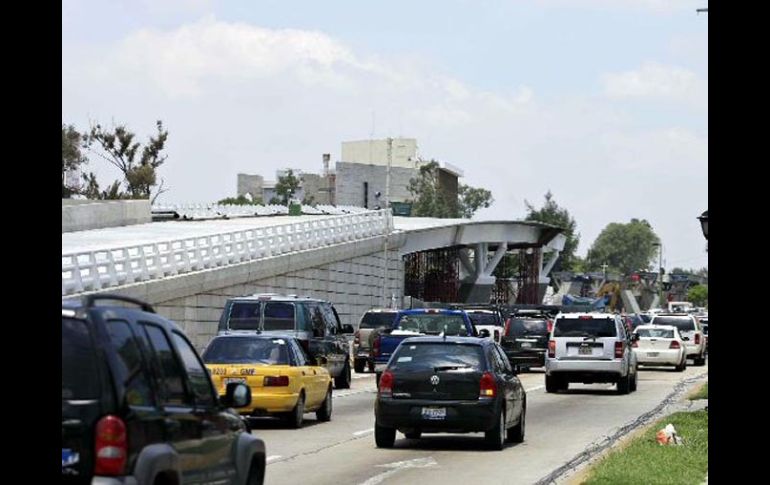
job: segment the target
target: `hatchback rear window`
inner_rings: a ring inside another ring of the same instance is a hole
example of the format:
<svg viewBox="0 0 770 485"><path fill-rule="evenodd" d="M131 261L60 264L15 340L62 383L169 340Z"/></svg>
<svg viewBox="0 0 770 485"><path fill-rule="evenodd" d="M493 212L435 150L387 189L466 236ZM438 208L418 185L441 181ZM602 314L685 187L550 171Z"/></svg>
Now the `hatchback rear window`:
<svg viewBox="0 0 770 485"><path fill-rule="evenodd" d="M270 302L265 305L264 314L264 322L263 327L265 331L276 330L288 330L293 331L295 328L294 305L290 303L280 302Z"/></svg>
<svg viewBox="0 0 770 485"><path fill-rule="evenodd" d="M554 337L613 337L617 336L615 322L613 319L603 318L584 318L568 319L562 318L556 320L554 327Z"/></svg>
<svg viewBox="0 0 770 485"><path fill-rule="evenodd" d="M548 326L546 320L530 319L520 319L512 319L506 336L544 335L548 335Z"/></svg>
<svg viewBox="0 0 770 485"><path fill-rule="evenodd" d="M671 329L637 329L637 333L640 337L659 338L674 338L674 331Z"/></svg>
<svg viewBox="0 0 770 485"><path fill-rule="evenodd" d="M669 325L677 327L681 331L695 331L695 325L692 318L684 316L680 317L676 316L657 316L653 319L652 323L658 325Z"/></svg>
<svg viewBox="0 0 770 485"><path fill-rule="evenodd" d="M389 368L393 370L438 369L461 368L482 369L482 363L484 359L482 347L478 345L461 344L448 342L449 343L416 343L400 345L390 362Z"/></svg>
<svg viewBox="0 0 770 485"><path fill-rule="evenodd" d="M81 320L62 318L62 399L69 400L96 399L100 394L100 389L97 368L98 364L95 350L88 326Z"/></svg>
<svg viewBox="0 0 770 485"><path fill-rule="evenodd" d="M261 302L252 302L234 302L231 307L229 317L228 328L234 330L254 330L258 329L261 315Z"/></svg>
<svg viewBox="0 0 770 485"><path fill-rule="evenodd" d="M221 337L213 340L203 354L202 358L205 364L239 364L258 363L272 365L288 365L288 342L284 339L271 339L247 337Z"/></svg>
<svg viewBox="0 0 770 485"><path fill-rule="evenodd" d="M363 317L361 322L359 328L364 329L370 329L386 327L391 327L397 314L396 312L367 312Z"/></svg>

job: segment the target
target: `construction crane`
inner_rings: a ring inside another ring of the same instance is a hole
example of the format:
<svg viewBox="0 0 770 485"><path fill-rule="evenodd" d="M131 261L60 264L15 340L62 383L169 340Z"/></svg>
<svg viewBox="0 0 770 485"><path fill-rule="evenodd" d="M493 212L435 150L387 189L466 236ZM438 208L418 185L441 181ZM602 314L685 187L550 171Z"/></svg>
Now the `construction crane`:
<svg viewBox="0 0 770 485"><path fill-rule="evenodd" d="M608 304L607 309L614 312L619 309L619 304L621 301L621 288L620 283L616 282L605 282L602 286L597 293L597 297L602 297L610 294L610 300Z"/></svg>

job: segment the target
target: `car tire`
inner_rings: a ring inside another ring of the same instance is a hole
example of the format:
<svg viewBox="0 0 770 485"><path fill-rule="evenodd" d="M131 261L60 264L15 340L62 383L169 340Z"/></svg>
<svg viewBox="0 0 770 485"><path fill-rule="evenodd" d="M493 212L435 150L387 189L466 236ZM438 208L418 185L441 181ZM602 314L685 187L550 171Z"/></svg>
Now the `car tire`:
<svg viewBox="0 0 770 485"><path fill-rule="evenodd" d="M687 361L686 357L684 358L683 358L681 363L675 367L675 371L680 372L682 372L686 370L687 365Z"/></svg>
<svg viewBox="0 0 770 485"><path fill-rule="evenodd" d="M504 444L506 437L504 410L501 410L497 422L494 427L485 432L485 443L489 449L498 451L503 449Z"/></svg>
<svg viewBox="0 0 770 485"><path fill-rule="evenodd" d="M694 366L704 366L705 364L705 357L702 353L701 355L693 359L694 361Z"/></svg>
<svg viewBox="0 0 770 485"><path fill-rule="evenodd" d="M396 430L395 428L389 428L381 426L375 421L375 443L378 448L392 448L394 444L395 440Z"/></svg>
<svg viewBox="0 0 770 485"><path fill-rule="evenodd" d="M356 373L364 373L365 369L365 361L361 359L355 359L354 364L354 369Z"/></svg>
<svg viewBox="0 0 770 485"><path fill-rule="evenodd" d="M325 398L320 408L316 412L316 416L318 421L327 422L331 420L332 410L333 408L332 391L331 387L329 387Z"/></svg>
<svg viewBox="0 0 770 485"><path fill-rule="evenodd" d="M374 373L375 371L375 364L372 362L368 362L368 369L370 373Z"/></svg>
<svg viewBox="0 0 770 485"><path fill-rule="evenodd" d="M545 385L547 393L555 393L561 390L567 389L562 381L562 379L555 376L545 375Z"/></svg>
<svg viewBox="0 0 770 485"><path fill-rule="evenodd" d="M409 439L420 439L421 437L421 431L414 431L410 432L404 433L406 438Z"/></svg>
<svg viewBox="0 0 770 485"><path fill-rule="evenodd" d="M617 392L622 395L629 394L630 390L630 385L631 379L630 375L627 375L620 378L620 379L617 383Z"/></svg>
<svg viewBox="0 0 770 485"><path fill-rule="evenodd" d="M347 361L344 366L343 370L334 380L334 384L335 388L340 389L349 389L351 384L351 371L349 361Z"/></svg>
<svg viewBox="0 0 770 485"><path fill-rule="evenodd" d="M264 481L265 464L264 457L260 460L256 458L252 460L247 477L246 485L263 485Z"/></svg>
<svg viewBox="0 0 770 485"><path fill-rule="evenodd" d="M381 376L381 373L377 372L375 378L376 387L379 388L379 384Z"/></svg>
<svg viewBox="0 0 770 485"><path fill-rule="evenodd" d="M638 372L638 367L633 374L633 378L631 379L629 388L630 392L634 392L637 390Z"/></svg>
<svg viewBox="0 0 770 485"><path fill-rule="evenodd" d="M288 423L291 428L298 429L302 427L305 409L305 398L304 393L301 393L299 397L298 401L294 408L289 414L288 419Z"/></svg>
<svg viewBox="0 0 770 485"><path fill-rule="evenodd" d="M508 429L506 437L508 442L516 443L520 443L524 441L525 432L526 412L526 401L525 399L522 405L522 409L519 423L515 426Z"/></svg>

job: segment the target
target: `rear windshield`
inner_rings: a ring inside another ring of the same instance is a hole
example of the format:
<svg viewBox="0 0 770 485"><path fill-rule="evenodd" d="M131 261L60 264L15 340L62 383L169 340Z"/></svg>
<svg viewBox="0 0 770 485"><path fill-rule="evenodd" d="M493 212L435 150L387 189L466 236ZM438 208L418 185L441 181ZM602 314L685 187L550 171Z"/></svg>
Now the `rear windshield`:
<svg viewBox="0 0 770 485"><path fill-rule="evenodd" d="M674 338L674 329L637 329L637 333L640 337L661 338Z"/></svg>
<svg viewBox="0 0 770 485"><path fill-rule="evenodd" d="M695 326L692 318L683 316L682 317L674 316L656 316L653 321L654 324L659 325L669 325L677 327L681 331L691 331L695 330Z"/></svg>
<svg viewBox="0 0 770 485"><path fill-rule="evenodd" d="M616 331L615 320L606 318L595 318L563 319L556 319L554 330L554 337L616 337Z"/></svg>
<svg viewBox="0 0 770 485"><path fill-rule="evenodd" d="M508 336L542 335L548 335L547 320L531 319L521 319L517 318L511 320L507 335Z"/></svg>
<svg viewBox="0 0 770 485"><path fill-rule="evenodd" d="M363 317L361 322L359 328L364 329L370 329L387 327L387 328L391 327L397 314L396 312L367 312Z"/></svg>
<svg viewBox="0 0 770 485"><path fill-rule="evenodd" d="M259 328L262 302L235 302L232 304L229 317L228 328L234 330L255 330Z"/></svg>
<svg viewBox="0 0 770 485"><path fill-rule="evenodd" d="M98 377L96 370L98 364L94 347L88 327L84 321L72 319L62 318L62 399L68 400L95 399L100 395L100 389Z"/></svg>
<svg viewBox="0 0 770 485"><path fill-rule="evenodd" d="M473 313L469 312L468 315L472 323L477 326L482 325L498 325L498 320L494 314L488 313Z"/></svg>
<svg viewBox="0 0 770 485"><path fill-rule="evenodd" d="M263 328L267 331L272 330L288 330L292 331L295 329L294 322L294 306L292 303L280 302L269 302L265 305L264 314L264 324Z"/></svg>
<svg viewBox="0 0 770 485"><path fill-rule="evenodd" d="M404 370L450 368L463 368L482 369L483 351L481 346L455 343L414 343L400 345L391 360L390 369L395 370Z"/></svg>
<svg viewBox="0 0 770 485"><path fill-rule="evenodd" d="M244 364L253 363L285 365L289 364L288 356L287 341L279 338L273 339L246 337L223 337L214 339L203 354L202 359L206 364Z"/></svg>
<svg viewBox="0 0 770 485"><path fill-rule="evenodd" d="M430 314L413 314L409 315L403 315L400 320L398 326L399 329L413 331L428 334L438 335L442 332L449 336L468 336L467 329L462 315Z"/></svg>

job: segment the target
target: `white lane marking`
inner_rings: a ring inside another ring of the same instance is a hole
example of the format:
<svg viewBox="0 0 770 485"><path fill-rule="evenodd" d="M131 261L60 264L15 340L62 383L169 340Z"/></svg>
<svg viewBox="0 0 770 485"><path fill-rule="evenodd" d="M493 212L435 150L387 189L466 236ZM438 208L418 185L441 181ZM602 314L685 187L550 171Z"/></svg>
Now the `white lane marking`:
<svg viewBox="0 0 770 485"><path fill-rule="evenodd" d="M355 432L354 431L353 436L359 436L370 433L374 431L374 428L370 428L365 430Z"/></svg>
<svg viewBox="0 0 770 485"><path fill-rule="evenodd" d="M272 461L274 461L282 457L281 455L271 455L273 456L268 456L266 459L266 463L268 463Z"/></svg>
<svg viewBox="0 0 770 485"><path fill-rule="evenodd" d="M545 388L545 385L539 385L541 386L537 386L527 389L525 389L525 392L529 392Z"/></svg>
<svg viewBox="0 0 770 485"><path fill-rule="evenodd" d="M395 474L401 470L409 468L425 468L439 465L438 464L433 457L421 458L410 460L391 463L376 466L391 469L387 471L372 477L360 485L376 485L382 482L387 478Z"/></svg>
<svg viewBox="0 0 770 485"><path fill-rule="evenodd" d="M343 397L370 392L376 392L376 387L371 387L373 388L368 388L356 390L334 391L333 394L334 397Z"/></svg>
<svg viewBox="0 0 770 485"><path fill-rule="evenodd" d="M367 374L359 375L355 374L351 376L353 377L351 378L356 379L373 378L374 376L374 374Z"/></svg>

